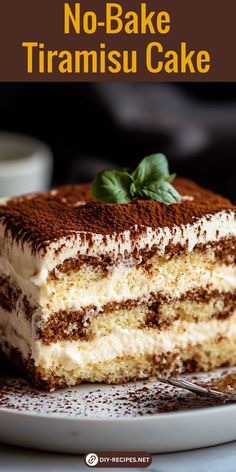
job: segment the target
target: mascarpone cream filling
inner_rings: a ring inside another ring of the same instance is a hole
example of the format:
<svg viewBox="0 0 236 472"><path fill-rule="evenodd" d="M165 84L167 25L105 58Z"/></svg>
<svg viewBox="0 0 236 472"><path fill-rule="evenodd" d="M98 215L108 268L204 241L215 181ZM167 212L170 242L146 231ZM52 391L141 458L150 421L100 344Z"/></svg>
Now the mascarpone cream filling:
<svg viewBox="0 0 236 472"><path fill-rule="evenodd" d="M172 352L176 349L184 349L190 344L204 343L206 340L213 339L219 334L223 336L232 336L236 335L236 312L231 318L222 322L218 320L214 319L208 322L191 323L180 321L175 322L173 326L170 330L161 331L153 329L148 330L134 329L126 329L118 327L109 335L95 339L91 342L75 341L64 341L51 344L47 346L43 345L41 341L37 341L33 349L33 357L37 366L47 370L52 370L60 375L64 372L70 372L77 368L83 370L92 364L96 364L100 362L111 361L117 357L130 356L155 355L164 352Z"/></svg>
<svg viewBox="0 0 236 472"><path fill-rule="evenodd" d="M89 257L97 257L108 255L115 258L131 253L135 250L144 249L149 252L155 244L157 254L164 255L165 250L169 243L176 245L187 246L189 252L191 252L197 244L205 244L209 242L215 242L225 237L236 236L236 219L234 211L220 211L213 215L206 215L191 224L177 226L173 226L171 229L167 227L154 229L150 227L144 227L140 225L135 225L132 229L132 237L130 229L121 233L114 233L106 235L93 233L73 232L65 238L49 244L45 254L42 249L36 253L32 253L29 243L15 242L10 236L6 237L4 224L0 224L0 268L2 265L2 260L7 260L14 269L17 274L24 279L31 278L32 282L40 287L46 280L50 272L58 265L63 263L66 259L79 257L85 255ZM89 240L85 238L89 234Z"/></svg>
<svg viewBox="0 0 236 472"><path fill-rule="evenodd" d="M236 267L223 265L209 265L209 268L188 264L181 264L181 260L172 263L172 269L163 269L160 267L158 271L150 275L142 271L134 269L125 270L121 267L116 269L111 273L109 278L102 279L98 281L94 281L88 277L74 280L69 279L56 284L52 287L49 283L45 288L40 299L40 303L44 308L46 304L50 312L56 312L62 310L81 310L86 307L94 306L97 311L101 310L107 304L111 302L121 303L130 300L136 300L139 302L144 302L148 300L152 294L160 293L169 298L177 298L189 291L200 289L218 290L220 292L230 292L236 290Z"/></svg>
<svg viewBox="0 0 236 472"><path fill-rule="evenodd" d="M236 290L236 266L206 262L204 253L193 253L177 258L174 262L170 260L162 264L158 257L154 256L150 272L134 266L130 267L121 265L113 267L106 277L87 267L78 275L76 272L64 275L62 279L46 282L39 287L29 281L23 279L16 274L7 263L0 272L4 277L9 276L9 283L14 287L19 287L31 305L37 307L42 317L47 318L61 310L66 311L79 311L89 307L89 312L102 311L103 307L109 303L120 303L131 300L141 303L148 301L152 295L159 293L168 298L179 298L187 292L200 289L211 290L217 290L221 292L231 292Z"/></svg>
<svg viewBox="0 0 236 472"><path fill-rule="evenodd" d="M40 340L36 340L32 331L31 323L21 318L20 323L21 332L16 333L17 319L14 313L10 314L1 309L1 325L3 329L0 338L0 343L6 352L5 341L12 347L19 350L25 359L32 357L37 366L63 376L72 374L75 380L82 372L86 379L86 369L96 364L113 360L118 357L128 356L137 357L144 355L157 355L163 352L172 352L176 349L185 349L189 346L215 339L217 335L231 338L236 336L236 310L230 318L224 320L212 319L208 321L191 322L180 320L175 321L170 329L165 330L128 328L117 326L107 335L98 337L88 342L83 340L69 341L59 341L46 345Z"/></svg>

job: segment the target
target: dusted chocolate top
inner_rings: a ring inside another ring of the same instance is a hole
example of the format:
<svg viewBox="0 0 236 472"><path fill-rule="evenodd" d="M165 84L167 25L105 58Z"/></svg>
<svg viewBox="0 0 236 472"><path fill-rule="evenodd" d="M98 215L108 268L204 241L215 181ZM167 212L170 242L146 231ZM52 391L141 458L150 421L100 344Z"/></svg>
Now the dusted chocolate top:
<svg viewBox="0 0 236 472"><path fill-rule="evenodd" d="M177 178L173 183L175 187L182 196L194 197L187 199L183 198L180 203L169 205L149 200L135 200L128 204L104 204L97 201L90 195L90 185L72 185L63 187L56 190L11 199L4 205L0 205L0 219L16 240L28 241L34 250L45 247L50 243L79 231L103 234L120 233L137 225L154 228L163 227L172 227L194 222L197 219L207 214L213 214L221 210L236 210L234 206L226 199L200 187L189 180Z"/></svg>

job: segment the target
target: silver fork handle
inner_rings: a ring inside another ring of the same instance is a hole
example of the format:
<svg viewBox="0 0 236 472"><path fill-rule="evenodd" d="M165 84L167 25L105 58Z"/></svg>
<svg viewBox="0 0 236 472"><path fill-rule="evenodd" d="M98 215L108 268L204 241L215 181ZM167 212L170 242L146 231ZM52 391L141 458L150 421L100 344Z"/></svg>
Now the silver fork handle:
<svg viewBox="0 0 236 472"><path fill-rule="evenodd" d="M208 396L219 399L223 401L236 401L236 395L234 394L229 394L204 387L184 379L178 379L171 377L169 378L163 379L159 379L160 382L167 384L190 391L198 395L203 395Z"/></svg>

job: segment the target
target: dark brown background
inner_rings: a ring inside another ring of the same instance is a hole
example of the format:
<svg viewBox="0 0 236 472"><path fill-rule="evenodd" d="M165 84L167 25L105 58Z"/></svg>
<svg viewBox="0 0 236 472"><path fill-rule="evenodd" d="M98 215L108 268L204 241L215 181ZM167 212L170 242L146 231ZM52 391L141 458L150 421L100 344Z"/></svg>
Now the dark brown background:
<svg viewBox="0 0 236 472"><path fill-rule="evenodd" d="M129 35L123 34L106 36L101 29L95 35L79 35L73 34L69 36L63 34L63 0L14 0L1 2L0 25L0 56L1 60L0 81L100 81L104 80L161 81L236 81L235 48L234 32L235 28L236 6L235 0L228 0L224 3L220 0L147 0L147 5L153 10L167 10L171 16L171 32L166 35ZM100 75L96 74L26 74L26 49L21 46L22 41L41 41L45 43L48 49L80 49L97 49L100 42L105 42L110 49L139 49L139 71L137 75L115 74ZM151 41L160 41L166 49L176 49L181 41L186 41L189 48L199 50L204 49L208 50L211 56L211 68L208 74L152 74L146 70L144 56L146 45ZM104 13L104 2L100 0L81 0L80 2L87 10L91 9L97 12L99 18L103 19ZM126 10L135 10L139 8L140 0L121 0L116 3L121 3ZM69 2L72 6L75 2Z"/></svg>
<svg viewBox="0 0 236 472"><path fill-rule="evenodd" d="M236 166L236 83L189 83L135 83L121 82L65 83L0 83L0 130L5 130L32 135L46 142L52 148L54 159L53 186L65 184L91 181L98 172L105 168L120 169L129 166L134 168L144 156L156 152L164 152L170 163L170 171L192 179L200 184L224 195L236 202L236 188L235 184Z"/></svg>

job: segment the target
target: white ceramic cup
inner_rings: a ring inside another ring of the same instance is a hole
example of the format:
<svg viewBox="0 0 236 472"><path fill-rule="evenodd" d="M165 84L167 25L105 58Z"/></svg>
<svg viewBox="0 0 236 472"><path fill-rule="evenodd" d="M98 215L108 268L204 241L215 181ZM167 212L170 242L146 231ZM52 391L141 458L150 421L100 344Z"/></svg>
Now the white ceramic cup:
<svg viewBox="0 0 236 472"><path fill-rule="evenodd" d="M46 190L50 184L52 174L53 158L51 150L46 144L35 138L28 136L4 131L0 133L0 197L16 196L21 194Z"/></svg>

